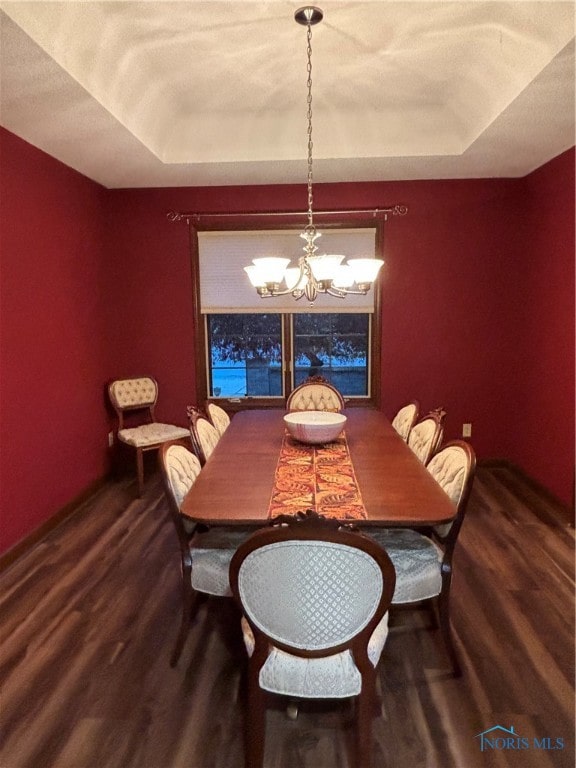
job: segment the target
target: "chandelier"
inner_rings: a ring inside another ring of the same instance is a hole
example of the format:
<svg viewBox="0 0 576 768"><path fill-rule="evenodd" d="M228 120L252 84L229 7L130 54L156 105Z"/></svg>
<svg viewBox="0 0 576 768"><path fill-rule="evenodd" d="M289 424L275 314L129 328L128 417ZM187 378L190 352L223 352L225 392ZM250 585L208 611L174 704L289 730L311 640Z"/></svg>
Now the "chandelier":
<svg viewBox="0 0 576 768"><path fill-rule="evenodd" d="M308 170L307 179L308 201L307 224L300 236L304 241L304 255L300 257L297 267L289 267L290 259L277 257L256 258L251 265L244 268L252 284L262 298L291 294L297 300L304 296L312 303L322 293L341 298L349 294L366 294L370 289L383 263L379 258L360 258L350 259L344 264L344 255L318 254L316 242L321 235L316 229L313 218L312 97L312 27L323 19L323 10L313 6L305 6L296 11L294 17L298 23L307 27L307 112L308 134L307 155Z"/></svg>

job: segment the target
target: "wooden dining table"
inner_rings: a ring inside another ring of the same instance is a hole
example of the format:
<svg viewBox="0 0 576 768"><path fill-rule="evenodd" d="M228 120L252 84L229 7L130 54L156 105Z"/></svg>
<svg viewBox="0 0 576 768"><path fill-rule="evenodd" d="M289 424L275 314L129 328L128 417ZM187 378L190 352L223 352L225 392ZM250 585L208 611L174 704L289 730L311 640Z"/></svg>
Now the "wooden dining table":
<svg viewBox="0 0 576 768"><path fill-rule="evenodd" d="M210 526L223 525L264 525L269 519L270 505L280 453L286 433L283 418L285 411L281 409L244 410L235 415L182 503L181 513L196 522ZM359 527L369 526L414 527L446 523L453 519L456 509L449 498L380 411L364 408L346 409L345 437L365 510L363 519L353 520Z"/></svg>

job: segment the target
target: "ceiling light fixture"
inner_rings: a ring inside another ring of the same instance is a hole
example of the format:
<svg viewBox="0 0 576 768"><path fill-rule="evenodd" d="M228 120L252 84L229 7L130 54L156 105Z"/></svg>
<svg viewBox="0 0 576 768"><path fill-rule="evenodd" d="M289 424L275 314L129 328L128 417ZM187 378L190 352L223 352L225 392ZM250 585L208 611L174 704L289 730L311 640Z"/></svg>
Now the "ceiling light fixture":
<svg viewBox="0 0 576 768"><path fill-rule="evenodd" d="M307 27L307 69L308 173L307 177L308 199L307 225L301 235L305 242L304 255L300 257L298 267L289 267L290 259L277 257L256 258L251 265L244 268L252 284L262 298L292 294L296 300L304 296L312 303L322 293L341 298L349 294L366 294L372 286L384 261L374 258L354 258L343 264L344 255L317 254L318 248L316 241L322 234L316 230L313 217L312 98L312 27L323 19L323 10L313 6L305 6L296 11L294 18L298 23Z"/></svg>

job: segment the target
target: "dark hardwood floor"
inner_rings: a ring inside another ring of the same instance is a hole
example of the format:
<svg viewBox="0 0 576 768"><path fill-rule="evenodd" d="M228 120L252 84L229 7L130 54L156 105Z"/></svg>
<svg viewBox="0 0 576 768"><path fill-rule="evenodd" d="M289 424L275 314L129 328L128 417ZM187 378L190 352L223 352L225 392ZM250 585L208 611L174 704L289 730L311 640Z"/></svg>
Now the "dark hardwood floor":
<svg viewBox="0 0 576 768"><path fill-rule="evenodd" d="M144 498L134 501L134 483L129 480L111 483L1 575L1 768L242 768L242 673L245 661L237 613L230 600L212 597L201 604L177 668L170 668L169 660L178 628L180 604L178 550L158 477L149 477ZM374 722L374 768L572 768L574 762L574 532L557 509L509 469L480 467L456 555L452 608L456 639L465 674L454 680L437 630L429 630L429 612L397 610L379 669L381 710ZM284 701L274 701L268 711L266 768L349 768L352 710L349 703L303 703L297 722L286 719ZM479 734L497 725L513 729L527 749L482 749ZM564 749L544 749L560 738Z"/></svg>

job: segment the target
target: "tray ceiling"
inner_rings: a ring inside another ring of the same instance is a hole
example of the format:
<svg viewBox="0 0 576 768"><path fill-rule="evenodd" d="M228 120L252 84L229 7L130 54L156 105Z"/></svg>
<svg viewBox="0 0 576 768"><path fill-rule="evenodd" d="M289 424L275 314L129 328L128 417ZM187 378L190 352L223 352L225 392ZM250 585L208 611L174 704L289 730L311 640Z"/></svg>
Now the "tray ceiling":
<svg viewBox="0 0 576 768"><path fill-rule="evenodd" d="M306 182L306 31L292 19L299 2L0 2L1 64L0 121L4 127L106 187L229 185ZM314 178L316 182L523 176L574 144L574 2L334 2L323 2L324 21L313 29Z"/></svg>

